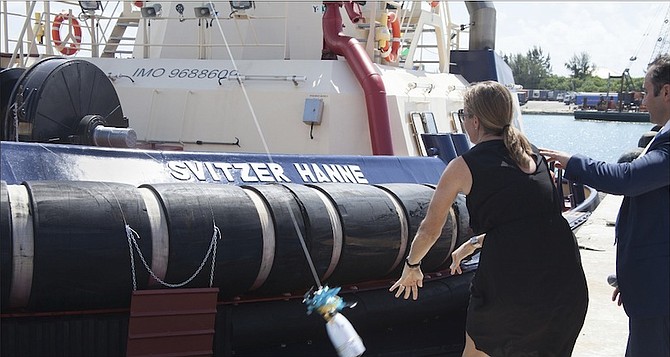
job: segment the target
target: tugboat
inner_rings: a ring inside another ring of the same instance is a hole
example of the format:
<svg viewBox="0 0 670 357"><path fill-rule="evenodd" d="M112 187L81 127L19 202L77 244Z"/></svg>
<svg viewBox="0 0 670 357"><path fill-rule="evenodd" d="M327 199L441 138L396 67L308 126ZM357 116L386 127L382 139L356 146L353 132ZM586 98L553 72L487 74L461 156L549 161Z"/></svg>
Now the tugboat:
<svg viewBox="0 0 670 357"><path fill-rule="evenodd" d="M316 293L338 291L345 302L327 314L347 316L371 355L394 353L420 355L461 353L469 282L477 267L477 256L464 264L464 275L449 276L451 250L471 236L464 197L457 198L438 242L422 265L427 277L419 302L397 301L387 290L398 274L445 165L470 145L457 118L465 88L474 80L508 78L494 50L495 10L489 2L467 2L472 19L469 25L450 24L447 2L363 2L351 1L279 2L231 1L198 3L141 1L79 2L80 10L66 3L33 1L21 5L25 13L17 19L17 4L3 3L3 23L17 24L14 52L2 54L1 87L0 197L1 347L2 355L120 355L167 354L235 356L282 355L327 356L339 353L327 339L323 319L307 315L303 301L314 302ZM598 196L592 190L565 182L566 216L574 228L583 222ZM460 32L469 30L469 51L460 50ZM420 55L427 45L438 55L431 60Z"/></svg>

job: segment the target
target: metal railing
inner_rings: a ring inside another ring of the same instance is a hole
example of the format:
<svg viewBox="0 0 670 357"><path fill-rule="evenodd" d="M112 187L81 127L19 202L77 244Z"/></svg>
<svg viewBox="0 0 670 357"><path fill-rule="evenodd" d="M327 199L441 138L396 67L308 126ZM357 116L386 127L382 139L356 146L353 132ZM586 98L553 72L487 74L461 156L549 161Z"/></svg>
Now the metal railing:
<svg viewBox="0 0 670 357"><path fill-rule="evenodd" d="M34 1L20 2L1 0L2 67L27 67L33 62L44 57L60 55L64 46L76 47L75 56L94 57L149 57L155 48L198 48L197 58L207 58L207 49L253 47L282 48L286 54L288 41L286 36L275 43L259 38L255 28L259 21L271 20L287 20L287 16L265 16L239 15L206 19L193 16L160 16L148 18L142 16L141 9L133 5L134 1L101 1L99 10L82 10L77 1ZM400 58L396 65L407 67L426 64L437 64L440 72L448 72L449 50L460 48L460 35L468 30L452 24L447 3L425 10L425 1L404 2L405 9L398 2L386 2L398 7L397 12L401 26L401 46L407 47L404 58ZM237 43L206 43L203 36L199 36L197 43L164 43L160 41L151 41L151 23L160 21L235 21L235 26L230 30L240 32L240 24L244 22L251 35L251 41L244 41L241 34ZM373 21L382 10L371 5L367 28L359 28L366 35L361 40L366 42L365 47L370 57L382 62L376 46L375 27L383 25ZM56 17L63 14L77 22L81 36L75 45L70 37L66 45L55 46L51 30L54 25L72 34L72 21L53 23Z"/></svg>
<svg viewBox="0 0 670 357"><path fill-rule="evenodd" d="M68 1L31 1L23 3L2 0L0 9L2 22L2 67L28 67L32 61L42 58L61 54L57 45L59 39L53 40L51 30L55 26L64 30L67 26L70 34L75 26L81 34L75 44L71 35L68 42L61 41L60 48L69 46L75 50L76 56L97 57L105 56L130 57L134 54L146 57L149 48L171 48L178 47L185 48L258 47L287 48L287 38L275 43L268 43L258 39L253 25L259 21L272 20L286 20L286 16L232 16L216 19L220 21L234 21L247 23L254 37L250 42L240 41L236 43L204 43L201 39L196 43L152 43L149 34L151 22L176 20L181 21L213 21L214 17L205 19L194 16L181 16L177 17L161 16L148 18L141 15L141 9L132 5L133 1L112 1L100 2L102 6L96 11L86 11L81 9L78 2ZM145 34L140 44L136 40L141 30ZM58 22L54 21L59 15L66 17L65 21Z"/></svg>

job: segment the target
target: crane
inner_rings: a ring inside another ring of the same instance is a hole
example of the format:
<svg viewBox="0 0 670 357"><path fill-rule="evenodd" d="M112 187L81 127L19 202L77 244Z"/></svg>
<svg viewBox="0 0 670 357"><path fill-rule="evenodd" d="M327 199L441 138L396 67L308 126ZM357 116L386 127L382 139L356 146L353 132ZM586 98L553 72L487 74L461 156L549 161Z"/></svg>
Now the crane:
<svg viewBox="0 0 670 357"><path fill-rule="evenodd" d="M649 63L655 60L659 55L666 54L670 52L670 6L669 4L667 10L663 20L659 34L650 58Z"/></svg>

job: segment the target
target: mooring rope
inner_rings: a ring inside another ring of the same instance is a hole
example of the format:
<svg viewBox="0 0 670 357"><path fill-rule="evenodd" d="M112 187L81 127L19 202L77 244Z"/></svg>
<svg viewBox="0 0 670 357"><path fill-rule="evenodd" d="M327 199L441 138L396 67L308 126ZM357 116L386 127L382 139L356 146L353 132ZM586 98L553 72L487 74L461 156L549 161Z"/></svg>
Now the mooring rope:
<svg viewBox="0 0 670 357"><path fill-rule="evenodd" d="M215 16L217 26L223 40L234 70L238 73L238 77L237 81L241 89L250 112L258 134L260 137L266 154L270 163L275 163L269 149L266 139L246 89L244 83L239 76L239 71L231 50L225 35L219 17ZM297 222L296 218L291 208L288 198L285 203L298 237L313 277L317 286L322 287L319 277L314 265L313 260L306 245L305 240ZM214 5L212 1L209 1L210 7L214 10Z"/></svg>

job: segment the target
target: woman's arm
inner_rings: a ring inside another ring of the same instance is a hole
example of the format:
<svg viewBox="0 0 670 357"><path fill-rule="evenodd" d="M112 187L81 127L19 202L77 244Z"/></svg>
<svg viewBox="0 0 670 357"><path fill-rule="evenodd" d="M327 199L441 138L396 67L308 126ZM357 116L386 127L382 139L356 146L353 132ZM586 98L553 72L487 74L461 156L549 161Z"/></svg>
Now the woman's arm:
<svg viewBox="0 0 670 357"><path fill-rule="evenodd" d="M475 252L477 249L482 247L486 236L486 233L481 235L472 237L471 239L465 242L455 250L452 253L452 262L450 268L451 274L461 274L462 272L460 265L461 261ZM476 242L472 241L476 239Z"/></svg>
<svg viewBox="0 0 670 357"><path fill-rule="evenodd" d="M439 237L452 204L459 192L469 193L472 183L472 178L469 168L462 157L458 157L450 162L441 177L430 203L426 216L422 222L413 241L400 279L393 284L389 291L397 290L395 296L399 297L404 291L404 298L408 300L410 293L415 301L418 297L418 287L422 287L423 273L418 265Z"/></svg>

